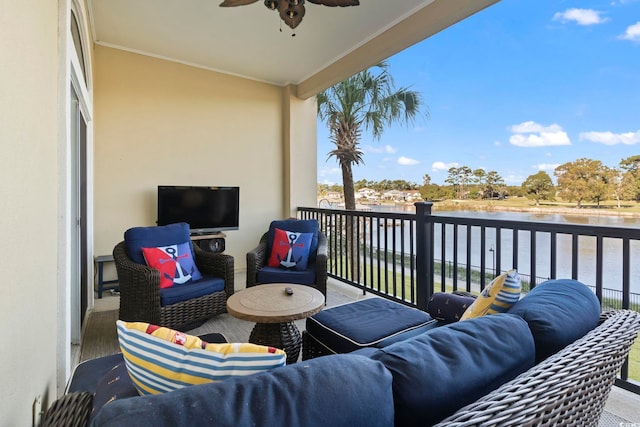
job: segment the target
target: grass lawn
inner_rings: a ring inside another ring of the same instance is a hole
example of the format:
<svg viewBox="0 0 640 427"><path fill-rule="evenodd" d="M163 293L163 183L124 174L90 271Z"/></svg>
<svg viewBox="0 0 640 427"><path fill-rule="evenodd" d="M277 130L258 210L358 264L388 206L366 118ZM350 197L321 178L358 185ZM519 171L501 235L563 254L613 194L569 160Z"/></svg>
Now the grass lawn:
<svg viewBox="0 0 640 427"><path fill-rule="evenodd" d="M640 338L636 338L635 342L631 349L629 356L629 378L638 382L640 382Z"/></svg>

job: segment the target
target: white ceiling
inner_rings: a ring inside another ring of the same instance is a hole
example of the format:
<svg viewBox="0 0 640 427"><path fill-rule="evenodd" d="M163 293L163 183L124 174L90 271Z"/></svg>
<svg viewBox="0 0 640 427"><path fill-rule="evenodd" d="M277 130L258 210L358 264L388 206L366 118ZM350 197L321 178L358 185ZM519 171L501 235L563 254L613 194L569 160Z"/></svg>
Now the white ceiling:
<svg viewBox="0 0 640 427"><path fill-rule="evenodd" d="M220 0L89 0L89 10L93 26L94 40L97 44L126 50L279 85L302 83L360 47L370 42L397 24L410 25L410 17L432 3L448 4L474 9L461 14L472 13L498 0L361 0L359 7L327 7L306 2L306 16L294 32L281 21L277 13L266 8L262 0L249 5L230 8L219 8ZM398 51L408 46L407 41L401 41L391 50ZM362 64L363 69L371 64Z"/></svg>

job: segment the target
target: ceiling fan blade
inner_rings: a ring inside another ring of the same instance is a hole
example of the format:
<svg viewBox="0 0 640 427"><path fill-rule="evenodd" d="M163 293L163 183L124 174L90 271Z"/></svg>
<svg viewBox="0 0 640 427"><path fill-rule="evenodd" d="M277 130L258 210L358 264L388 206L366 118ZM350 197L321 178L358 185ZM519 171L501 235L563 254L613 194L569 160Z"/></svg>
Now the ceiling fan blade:
<svg viewBox="0 0 640 427"><path fill-rule="evenodd" d="M359 0L307 0L311 3L328 6L333 7L338 6L343 7L352 6L356 6L360 4Z"/></svg>
<svg viewBox="0 0 640 427"><path fill-rule="evenodd" d="M233 7L237 6L248 5L256 2L259 0L225 0L218 6L223 7Z"/></svg>

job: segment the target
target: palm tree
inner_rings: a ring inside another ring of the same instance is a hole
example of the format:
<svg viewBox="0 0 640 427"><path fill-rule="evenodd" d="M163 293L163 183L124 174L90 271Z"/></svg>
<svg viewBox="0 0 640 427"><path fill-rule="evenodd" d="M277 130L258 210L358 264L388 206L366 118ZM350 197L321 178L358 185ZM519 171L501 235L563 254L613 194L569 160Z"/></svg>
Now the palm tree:
<svg viewBox="0 0 640 427"><path fill-rule="evenodd" d="M336 148L329 153L329 158L335 157L341 166L345 204L345 209L355 209L355 196L352 166L363 163L363 153L358 144L363 131L370 131L375 139L379 139L386 126L396 123L403 124L410 124L420 112L422 102L420 93L403 88L396 89L387 63L383 61L375 66L361 72L321 92L317 97L319 117L326 122L330 132L330 137Z"/></svg>

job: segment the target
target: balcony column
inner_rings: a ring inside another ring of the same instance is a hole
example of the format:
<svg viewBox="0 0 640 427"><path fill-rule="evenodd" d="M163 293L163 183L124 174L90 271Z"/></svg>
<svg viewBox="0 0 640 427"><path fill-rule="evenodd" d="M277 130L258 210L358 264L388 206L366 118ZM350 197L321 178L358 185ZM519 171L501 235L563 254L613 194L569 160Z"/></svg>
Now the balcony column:
<svg viewBox="0 0 640 427"><path fill-rule="evenodd" d="M426 311L428 302L432 295L434 290L433 273L434 262L433 255L433 237L434 233L433 226L433 222L430 218L433 204L432 202L415 202L416 212L416 270L417 274L416 281L416 302L419 309Z"/></svg>
<svg viewBox="0 0 640 427"><path fill-rule="evenodd" d="M290 85L282 88L283 146L283 217L292 217L296 215L297 208L301 206L316 206L317 180L317 111L316 98L301 99L295 96L295 87Z"/></svg>

